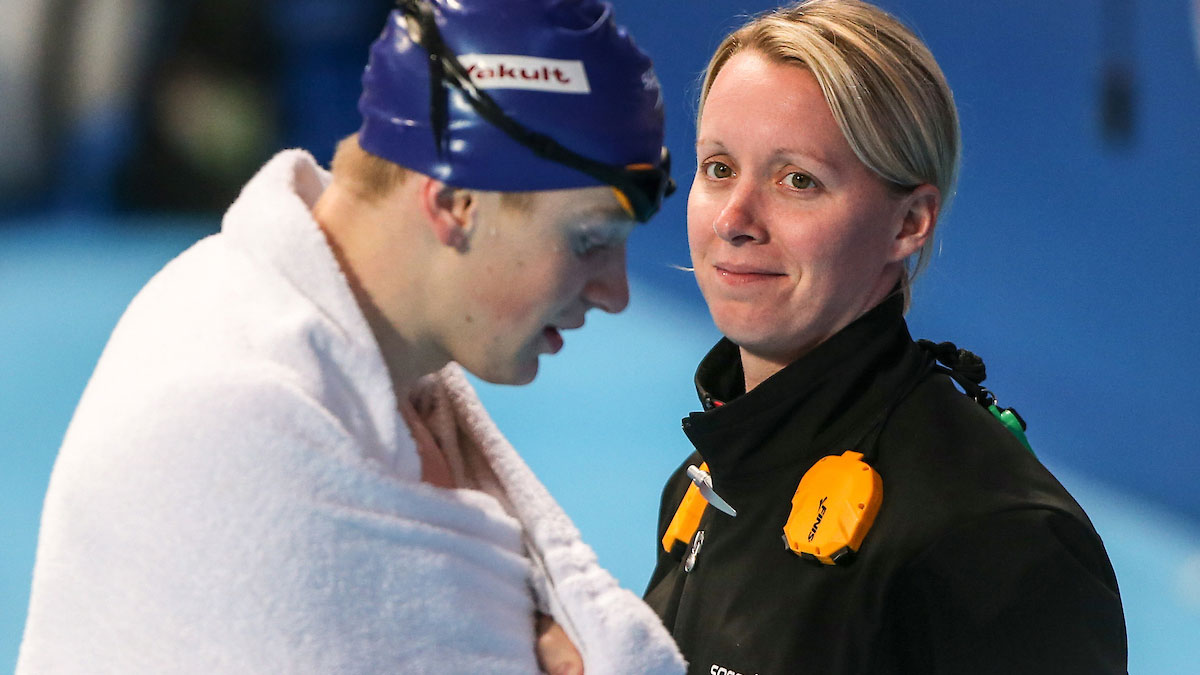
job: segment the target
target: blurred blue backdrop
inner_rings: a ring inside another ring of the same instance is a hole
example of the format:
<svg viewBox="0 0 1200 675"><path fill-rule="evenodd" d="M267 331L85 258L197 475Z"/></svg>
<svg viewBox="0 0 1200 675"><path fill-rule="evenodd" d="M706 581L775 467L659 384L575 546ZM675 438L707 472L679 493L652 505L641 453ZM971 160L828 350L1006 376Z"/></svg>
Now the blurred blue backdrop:
<svg viewBox="0 0 1200 675"><path fill-rule="evenodd" d="M963 123L964 163L955 206L941 222L939 255L917 288L910 323L914 336L956 341L987 359L990 387L1029 421L1031 443L1093 517L1109 549L1126 602L1133 672L1193 672L1200 656L1200 458L1192 389L1200 374L1197 350L1200 231L1200 69L1190 0L1061 0L1055 3L935 0L892 0L881 3L917 28L938 57L956 94ZM170 257L218 227L219 211L259 164L280 147L302 144L326 160L336 139L355 129L356 74L388 3L326 1L177 3L119 0L79 3L24 1L0 30L0 243L0 665L15 661L28 595L41 502L58 443L111 328L137 289ZM527 388L480 387L493 414L624 584L640 592L652 566L656 509L662 480L690 451L677 423L695 404L690 375L717 335L689 276L672 266L688 264L683 226L698 76L721 35L766 2L616 2L618 16L654 58L668 100L668 141L683 190L630 243L633 302L625 315L593 318ZM53 50L46 42L66 21L76 48Z"/></svg>

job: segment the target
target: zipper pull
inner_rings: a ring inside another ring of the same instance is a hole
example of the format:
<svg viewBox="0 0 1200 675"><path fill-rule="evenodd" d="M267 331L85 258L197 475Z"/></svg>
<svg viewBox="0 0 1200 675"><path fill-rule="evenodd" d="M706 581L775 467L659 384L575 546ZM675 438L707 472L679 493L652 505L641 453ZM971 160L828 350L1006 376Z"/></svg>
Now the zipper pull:
<svg viewBox="0 0 1200 675"><path fill-rule="evenodd" d="M712 486L711 476L706 472L695 466L689 466L686 471L689 478L690 478L706 501L714 507L732 517L736 517L736 510L715 492Z"/></svg>

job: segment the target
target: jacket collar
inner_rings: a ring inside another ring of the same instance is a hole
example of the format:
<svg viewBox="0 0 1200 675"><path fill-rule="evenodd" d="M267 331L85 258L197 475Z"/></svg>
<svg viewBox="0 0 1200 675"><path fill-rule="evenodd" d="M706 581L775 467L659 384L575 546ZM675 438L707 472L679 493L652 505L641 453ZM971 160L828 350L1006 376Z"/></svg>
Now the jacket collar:
<svg viewBox="0 0 1200 675"><path fill-rule="evenodd" d="M715 480L748 478L802 461L810 463L829 453L858 448L837 446L859 444L927 361L912 341L903 318L903 300L895 296L878 305L819 346L746 393L738 346L723 338L702 361L696 372L696 387L705 411L691 413L683 422L685 432L708 465Z"/></svg>

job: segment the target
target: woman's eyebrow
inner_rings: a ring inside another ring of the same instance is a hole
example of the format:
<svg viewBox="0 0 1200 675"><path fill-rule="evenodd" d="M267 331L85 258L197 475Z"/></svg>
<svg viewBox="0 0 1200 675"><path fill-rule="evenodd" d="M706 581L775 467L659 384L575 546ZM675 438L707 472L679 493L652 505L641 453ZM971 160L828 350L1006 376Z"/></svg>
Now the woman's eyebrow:
<svg viewBox="0 0 1200 675"><path fill-rule="evenodd" d="M817 152L788 146L778 146L769 154L772 159L784 159L801 158L808 162L812 163L829 170L835 169L836 165ZM703 148L707 151L726 151L725 145L719 140L708 137L698 137L695 144L697 149Z"/></svg>
<svg viewBox="0 0 1200 675"><path fill-rule="evenodd" d="M771 156L776 159L783 159L790 160L799 159L804 163L816 165L819 168L831 171L836 171L836 165L820 154L809 150L781 146L773 150Z"/></svg>

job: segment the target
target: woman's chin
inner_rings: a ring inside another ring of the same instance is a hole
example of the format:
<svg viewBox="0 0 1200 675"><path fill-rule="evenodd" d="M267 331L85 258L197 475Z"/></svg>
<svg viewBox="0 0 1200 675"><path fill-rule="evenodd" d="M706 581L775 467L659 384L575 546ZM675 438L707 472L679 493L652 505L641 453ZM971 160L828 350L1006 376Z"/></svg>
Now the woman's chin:
<svg viewBox="0 0 1200 675"><path fill-rule="evenodd" d="M752 316L737 314L722 314L714 313L713 318L718 330L728 339L744 349L761 350L787 341L785 337L778 334L777 328L768 317Z"/></svg>

